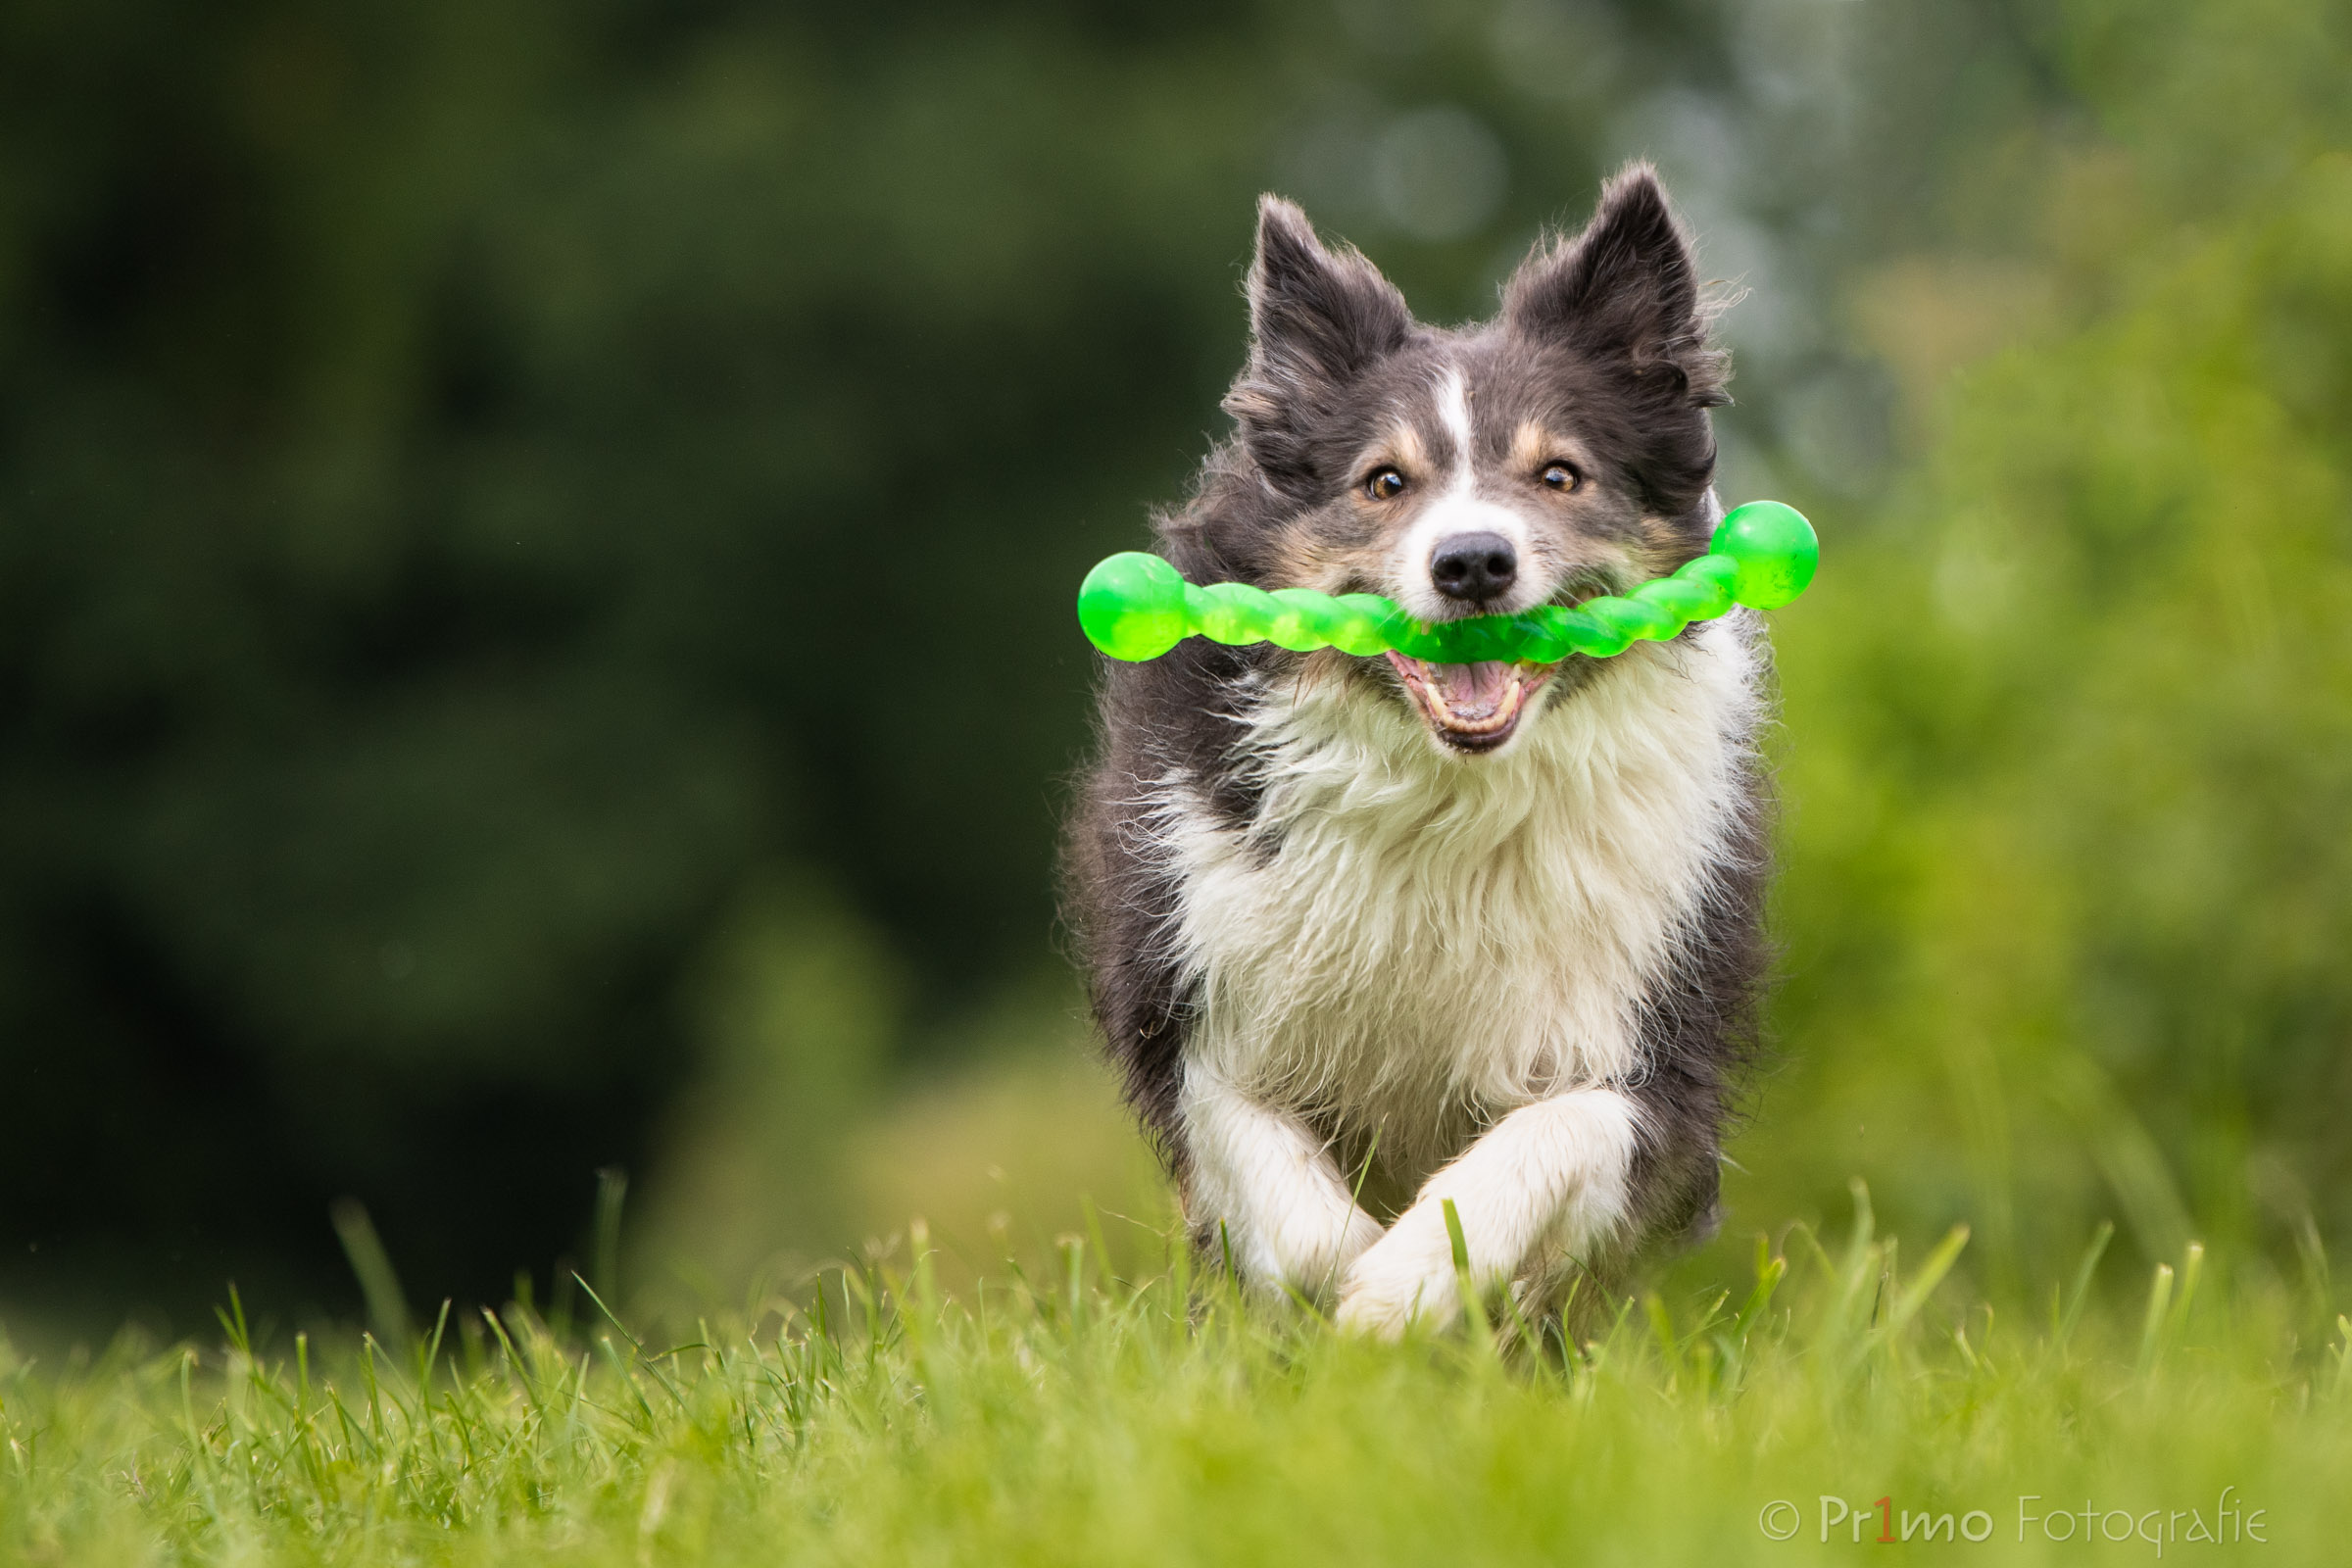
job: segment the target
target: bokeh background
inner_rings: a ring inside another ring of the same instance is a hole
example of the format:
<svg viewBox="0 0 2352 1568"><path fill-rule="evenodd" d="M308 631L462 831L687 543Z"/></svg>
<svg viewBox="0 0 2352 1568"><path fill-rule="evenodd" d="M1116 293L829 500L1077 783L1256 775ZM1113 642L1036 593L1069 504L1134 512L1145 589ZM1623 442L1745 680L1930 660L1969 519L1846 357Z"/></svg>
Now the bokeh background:
<svg viewBox="0 0 2352 1568"><path fill-rule="evenodd" d="M1581 221L1601 176L1629 155L1654 158L1727 288L1738 403L1721 416L1726 494L1804 507L1828 541L1822 582L1775 619L1785 685L1778 1052L1734 1152L1726 1247L1795 1218L1838 1219L1856 1174L1898 1227L1976 1226L1969 1264L1989 1287L2036 1290L2112 1215L2131 1274L2201 1236L2236 1268L2309 1276L2352 1239L2352 13L2338 0L1673 0L927 3L18 0L0 13L0 1309L13 1325L195 1327L229 1282L281 1318L361 1310L346 1245L363 1210L413 1300L500 1300L595 1262L640 1302L727 1300L924 1216L965 1267L1091 1226L1148 1241L1165 1198L1091 1058L1050 897L1054 822L1087 741L1088 660L1067 612L1076 577L1183 489L1245 347L1239 287L1256 193L1279 188L1375 257L1429 319L1471 318L1544 225Z"/></svg>

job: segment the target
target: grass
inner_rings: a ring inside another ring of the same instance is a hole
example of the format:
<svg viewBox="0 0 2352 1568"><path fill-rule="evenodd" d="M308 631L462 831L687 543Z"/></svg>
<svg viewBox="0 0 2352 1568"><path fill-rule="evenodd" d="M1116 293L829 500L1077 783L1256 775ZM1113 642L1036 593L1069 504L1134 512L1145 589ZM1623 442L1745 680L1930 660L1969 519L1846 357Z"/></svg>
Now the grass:
<svg viewBox="0 0 2352 1568"><path fill-rule="evenodd" d="M962 1299L944 1298L918 1243L911 1272L848 1266L752 1323L700 1325L687 1344L648 1346L613 1319L562 1335L525 1308L442 1318L412 1344L257 1345L233 1297L217 1346L113 1351L55 1371L9 1357L0 1373L0 1562L398 1563L1689 1563L1845 1561L1888 1532L1906 1554L1970 1561L2181 1560L2341 1563L2352 1519L2352 1366L2341 1317L2315 1343L2315 1302L2278 1289L2220 1291L2193 1251L2127 1311L2093 1299L2091 1258L2031 1320L1952 1298L1957 1231L1910 1268L1872 1227L1865 1199L1851 1234L1828 1249L1798 1229L1733 1287L1614 1303L1577 1343L1499 1311L1457 1335L1389 1348L1340 1339L1307 1312L1249 1305L1176 1250L1163 1272L1130 1283L1098 1270L1100 1242L1066 1241L1048 1279L1007 1267ZM2084 1507L2092 1529L2132 1532L2126 1544L2084 1544Z"/></svg>

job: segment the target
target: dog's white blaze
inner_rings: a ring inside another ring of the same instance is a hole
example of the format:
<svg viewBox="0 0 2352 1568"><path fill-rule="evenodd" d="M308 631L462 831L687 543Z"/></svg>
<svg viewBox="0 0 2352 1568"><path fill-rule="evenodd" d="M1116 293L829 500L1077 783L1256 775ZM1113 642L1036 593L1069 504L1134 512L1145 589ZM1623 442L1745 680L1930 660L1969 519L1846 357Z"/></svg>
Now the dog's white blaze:
<svg viewBox="0 0 2352 1568"><path fill-rule="evenodd" d="M1390 573L1397 601L1418 617L1437 620L1459 609L1437 592L1431 573L1432 557L1440 542L1463 532L1493 531L1510 541L1523 562L1535 555L1526 519L1513 510L1476 495L1473 436L1466 382L1460 369L1447 369L1438 386L1437 403L1440 418L1452 439L1453 459L1443 491L1423 508L1399 539L1391 561ZM1490 612L1517 612L1539 602L1547 590L1531 570L1505 596L1490 608Z"/></svg>
<svg viewBox="0 0 2352 1568"><path fill-rule="evenodd" d="M1450 1321L1460 1305L1443 1204L1453 1202L1463 1233L1470 1273L1481 1285L1509 1279L1547 1254L1560 1259L1582 1257L1593 1244L1616 1232L1628 1216L1628 1181L1636 1146L1639 1113L1632 1100L1612 1089L1587 1089L1544 1100L1511 1112L1425 1185L1414 1204L1356 1261L1347 1276L1338 1314L1342 1326L1394 1335L1415 1316L1436 1324Z"/></svg>
<svg viewBox="0 0 2352 1568"><path fill-rule="evenodd" d="M1258 817L1247 831L1227 827L1182 788L1169 791L1157 826L1183 890L1173 938L1201 1007L1188 1044L1186 1072L1302 1122L1378 1136L1383 1163L1410 1179L1425 1177L1513 1111L1577 1091L1638 1081L1637 1015L1644 992L1691 927L1708 887L1729 857L1759 697L1745 611L1672 644L1637 644L1580 692L1545 688L1506 748L1478 758L1443 753L1405 706L1355 682L1305 680L1262 693L1247 737L1265 781ZM1251 1230L1269 1223L1242 1193L1251 1177L1227 1163L1236 1145L1188 1096L1184 1116L1194 1158L1196 1204L1230 1204ZM1235 1247L1281 1246L1253 1235Z"/></svg>
<svg viewBox="0 0 2352 1568"><path fill-rule="evenodd" d="M1472 440L1472 426L1469 409L1466 381L1460 369L1448 369L1440 383L1438 405L1441 418L1454 443L1457 454L1457 478L1466 471L1466 462Z"/></svg>

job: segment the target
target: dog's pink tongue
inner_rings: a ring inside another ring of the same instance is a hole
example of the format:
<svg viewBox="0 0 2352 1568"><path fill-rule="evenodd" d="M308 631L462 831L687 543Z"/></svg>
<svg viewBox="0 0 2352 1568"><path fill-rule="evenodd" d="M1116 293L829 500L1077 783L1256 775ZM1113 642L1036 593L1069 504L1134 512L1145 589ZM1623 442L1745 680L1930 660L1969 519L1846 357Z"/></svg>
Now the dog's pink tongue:
<svg viewBox="0 0 2352 1568"><path fill-rule="evenodd" d="M1492 716L1499 708L1506 693L1509 665L1502 662L1491 661L1471 663L1430 663L1425 666L1432 689L1457 718L1476 720Z"/></svg>

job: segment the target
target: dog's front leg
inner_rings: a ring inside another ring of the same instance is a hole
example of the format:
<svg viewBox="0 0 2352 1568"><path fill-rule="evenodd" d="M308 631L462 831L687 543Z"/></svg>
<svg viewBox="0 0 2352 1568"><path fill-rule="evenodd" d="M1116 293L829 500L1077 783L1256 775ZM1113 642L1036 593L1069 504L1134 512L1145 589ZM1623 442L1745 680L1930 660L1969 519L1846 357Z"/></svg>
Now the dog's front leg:
<svg viewBox="0 0 2352 1568"><path fill-rule="evenodd" d="M1612 1089L1591 1089L1565 1094L1519 1108L1503 1117L1454 1161L1427 1180L1415 1202L1351 1267L1343 1282L1337 1315L1342 1327L1395 1339L1415 1319L1436 1326L1452 1321L1460 1303L1444 1203L1452 1200L1463 1230L1472 1278L1481 1286L1515 1278L1545 1243L1557 1242L1579 1256L1624 1222L1629 1206L1629 1179L1636 1147L1637 1114L1632 1101Z"/></svg>
<svg viewBox="0 0 2352 1568"><path fill-rule="evenodd" d="M1326 1146L1298 1119L1238 1089L1195 1064L1188 1069L1180 1104L1190 1168L1186 1216L1197 1232L1215 1239L1221 1225L1235 1267L1251 1286L1278 1296L1286 1283L1312 1295L1329 1290L1348 1264L1381 1237L1381 1225L1356 1205Z"/></svg>

